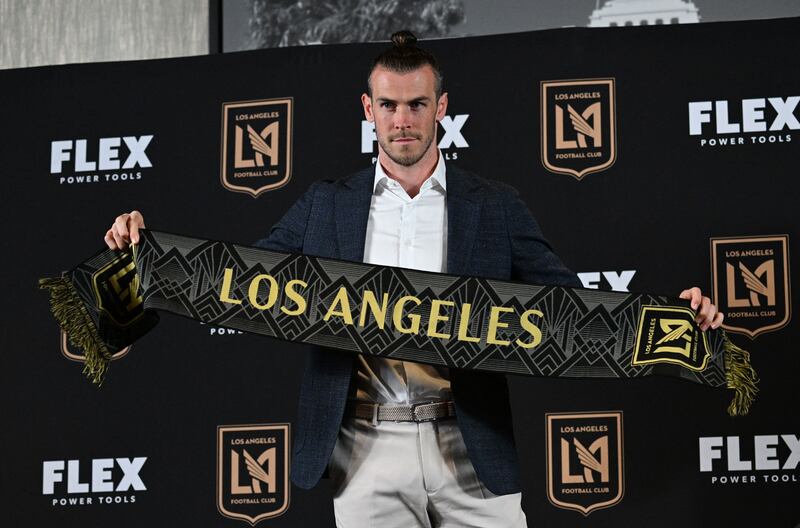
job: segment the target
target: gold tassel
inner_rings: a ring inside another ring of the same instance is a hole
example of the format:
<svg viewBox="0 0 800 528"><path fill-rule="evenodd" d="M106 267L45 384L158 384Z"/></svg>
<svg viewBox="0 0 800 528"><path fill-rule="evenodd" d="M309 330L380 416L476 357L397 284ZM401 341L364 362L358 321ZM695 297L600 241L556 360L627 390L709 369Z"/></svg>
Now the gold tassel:
<svg viewBox="0 0 800 528"><path fill-rule="evenodd" d="M728 388L735 390L735 395L728 408L728 415L733 416L742 416L747 415L758 391L757 385L759 381L758 377L750 362L750 353L734 344L725 332L723 338L725 358L727 383Z"/></svg>
<svg viewBox="0 0 800 528"><path fill-rule="evenodd" d="M66 277L44 278L39 280L39 288L50 290L50 297L51 311L62 329L67 335L71 343L83 351L85 358L83 373L100 387L109 368L112 354L102 340L91 317L84 306L70 279Z"/></svg>

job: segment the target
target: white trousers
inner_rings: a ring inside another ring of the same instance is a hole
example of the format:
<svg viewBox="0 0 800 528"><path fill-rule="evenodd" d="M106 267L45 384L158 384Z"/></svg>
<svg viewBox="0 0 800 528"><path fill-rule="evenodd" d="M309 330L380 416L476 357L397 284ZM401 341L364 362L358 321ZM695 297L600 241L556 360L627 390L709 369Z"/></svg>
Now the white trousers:
<svg viewBox="0 0 800 528"><path fill-rule="evenodd" d="M525 516L521 508L521 493L495 496L479 480L467 455L463 439L455 418L423 423L382 421L376 426L367 420L345 417L328 470L334 487L334 509L337 528L389 528L438 527L523 528L527 526Z"/></svg>

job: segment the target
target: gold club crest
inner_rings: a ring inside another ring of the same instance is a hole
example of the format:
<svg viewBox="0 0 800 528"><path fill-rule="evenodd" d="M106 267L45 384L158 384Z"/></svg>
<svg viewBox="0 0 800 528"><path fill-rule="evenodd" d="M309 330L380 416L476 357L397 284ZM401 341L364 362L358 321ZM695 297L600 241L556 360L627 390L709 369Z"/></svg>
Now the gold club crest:
<svg viewBox="0 0 800 528"><path fill-rule="evenodd" d="M290 425L286 423L271 424L217 426L217 506L220 514L226 517L243 520L253 525L263 520L281 515L288 510L290 501L289 460Z"/></svg>
<svg viewBox="0 0 800 528"><path fill-rule="evenodd" d="M251 194L254 198L262 193L285 186L290 181L292 168L293 110L293 97L284 98L222 103L222 116L221 183L227 190Z"/></svg>
<svg viewBox="0 0 800 528"><path fill-rule="evenodd" d="M556 507L575 510L586 516L595 510L614 506L622 500L624 493L623 442L622 411L608 411L604 412L546 413L547 477L547 499Z"/></svg>
<svg viewBox="0 0 800 528"><path fill-rule="evenodd" d="M754 338L762 333L778 330L789 323L791 316L791 299L789 269L789 236L785 235L710 238L713 300L725 315L723 328Z"/></svg>
<svg viewBox="0 0 800 528"><path fill-rule="evenodd" d="M92 285L97 306L102 318L107 317L116 325L122 327L131 325L139 320L144 314L144 308L139 275L136 268L135 256L132 252L127 251L119 254L119 256L92 274Z"/></svg>
<svg viewBox="0 0 800 528"><path fill-rule="evenodd" d="M707 335L699 330L695 322L695 312L689 308L677 306L652 306L648 305L641 308L632 360L632 365L641 366L660 363L671 363L696 371L704 371L711 356Z"/></svg>
<svg viewBox="0 0 800 528"><path fill-rule="evenodd" d="M613 78L596 79L542 81L540 86L541 110L541 156L544 167L551 172L571 175L579 180L588 174L605 170L613 165L617 157L615 83Z"/></svg>

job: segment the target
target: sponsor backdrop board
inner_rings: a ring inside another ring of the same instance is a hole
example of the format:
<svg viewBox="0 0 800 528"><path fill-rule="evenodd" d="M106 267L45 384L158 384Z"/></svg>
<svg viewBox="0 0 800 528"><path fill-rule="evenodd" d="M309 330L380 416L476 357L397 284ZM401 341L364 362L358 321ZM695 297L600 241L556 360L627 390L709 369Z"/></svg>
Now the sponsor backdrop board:
<svg viewBox="0 0 800 528"><path fill-rule="evenodd" d="M795 526L800 520L800 422L795 379L800 365L791 286L797 235L797 163L800 158L800 74L793 68L800 18L769 21L593 30L570 29L430 42L443 63L451 104L440 128L440 148L450 163L516 186L559 254L588 287L673 294L697 283L730 313L726 323L737 343L749 350L762 377L761 393L749 417L732 419L723 412L729 395L675 379L565 381L511 378L516 435L523 468L524 506L533 526ZM315 179L341 177L375 162L376 144L372 127L363 121L359 100L369 65L381 43L278 49L184 59L50 67L0 72L5 233L2 238L5 299L2 445L4 526L60 525L69 526L165 524L207 526L331 526L331 492L326 482L310 492L289 487L286 478L304 347L224 330L165 315L158 329L117 355L105 385L98 390L81 375L81 362L48 313L47 297L35 282L89 256L116 215L137 207L152 228L244 243L259 240Z"/></svg>

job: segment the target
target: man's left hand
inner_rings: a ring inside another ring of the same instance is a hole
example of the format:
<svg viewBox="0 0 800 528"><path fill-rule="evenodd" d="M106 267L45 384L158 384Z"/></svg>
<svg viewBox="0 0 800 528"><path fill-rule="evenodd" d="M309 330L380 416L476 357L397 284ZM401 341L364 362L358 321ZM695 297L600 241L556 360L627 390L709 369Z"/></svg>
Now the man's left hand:
<svg viewBox="0 0 800 528"><path fill-rule="evenodd" d="M697 311L696 316L696 322L702 331L719 328L723 321L724 316L711 301L710 298L703 296L699 287L692 287L681 292L679 296L682 299L690 300L691 308Z"/></svg>

